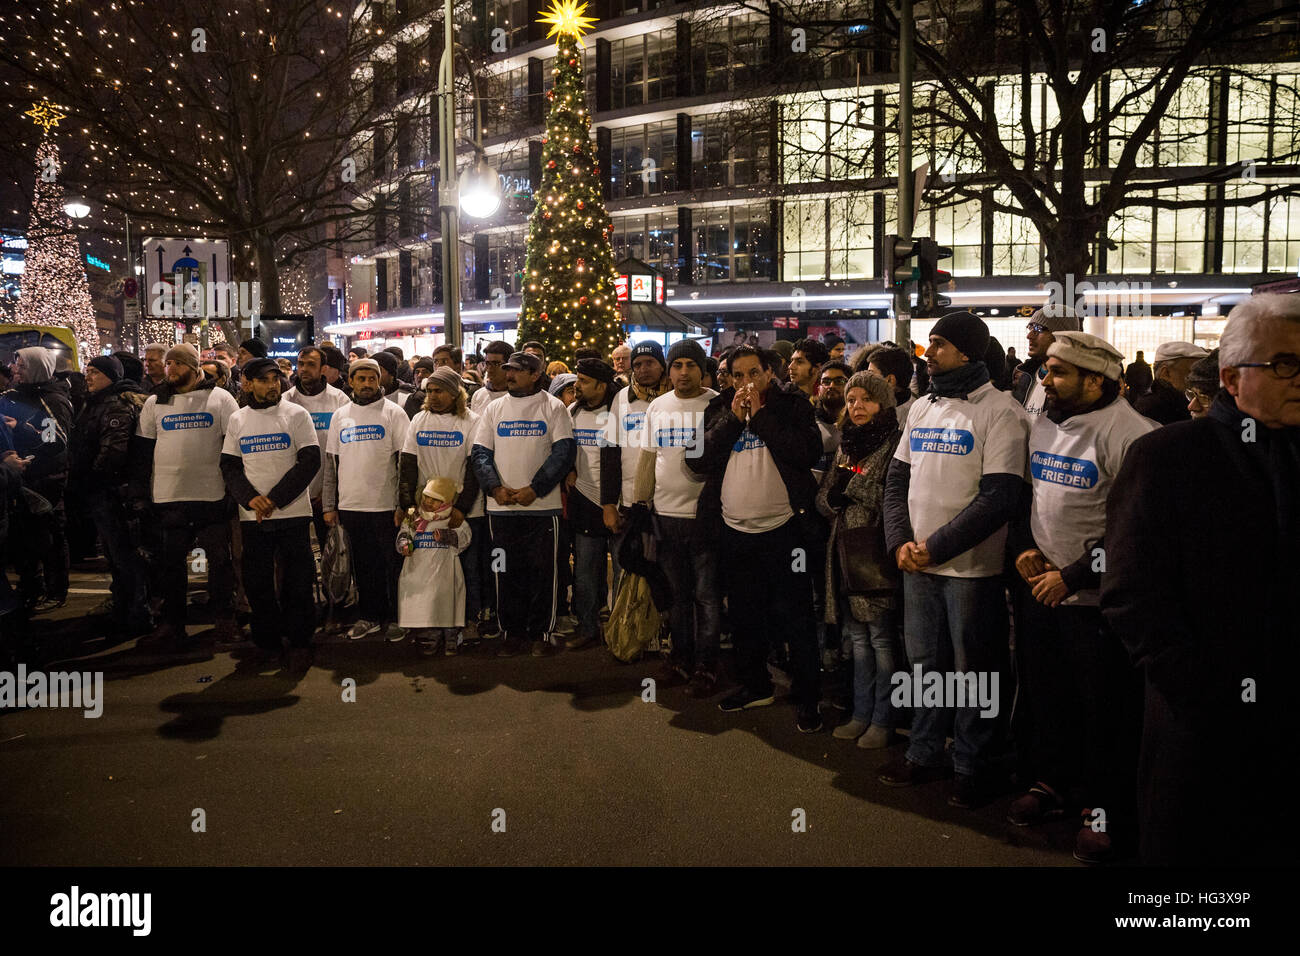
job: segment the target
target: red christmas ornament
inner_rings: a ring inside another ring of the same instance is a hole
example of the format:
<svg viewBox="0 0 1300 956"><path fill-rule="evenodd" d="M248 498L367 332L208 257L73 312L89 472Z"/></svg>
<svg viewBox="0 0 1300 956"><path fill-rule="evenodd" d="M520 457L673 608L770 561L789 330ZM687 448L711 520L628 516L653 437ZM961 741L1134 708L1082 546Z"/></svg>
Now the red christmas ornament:
<svg viewBox="0 0 1300 956"><path fill-rule="evenodd" d="M576 266L581 269L581 268L585 268L585 259L580 257L576 261Z"/></svg>
<svg viewBox="0 0 1300 956"><path fill-rule="evenodd" d="M581 144L575 144L572 151L576 154L581 152Z"/></svg>
<svg viewBox="0 0 1300 956"><path fill-rule="evenodd" d="M596 165L593 169L593 175L598 176L600 175L600 167Z"/></svg>
<svg viewBox="0 0 1300 956"><path fill-rule="evenodd" d="M548 312L541 312L539 315L539 319L544 322L548 320Z"/></svg>
<svg viewBox="0 0 1300 956"><path fill-rule="evenodd" d="M568 62L570 66L575 66L577 65L577 61L575 58L571 58Z"/></svg>
<svg viewBox="0 0 1300 956"><path fill-rule="evenodd" d="M578 199L576 203L577 209L582 210L584 207L584 202L582 199Z"/></svg>
<svg viewBox="0 0 1300 956"><path fill-rule="evenodd" d="M547 164L547 169L555 169L557 164L555 160L550 160Z"/></svg>
<svg viewBox="0 0 1300 956"><path fill-rule="evenodd" d="M548 100L553 100L554 96L554 89L547 91L546 95Z"/></svg>
<svg viewBox="0 0 1300 956"><path fill-rule="evenodd" d="M586 296L581 296L578 301L580 305L586 305L588 300Z"/></svg>
<svg viewBox="0 0 1300 956"><path fill-rule="evenodd" d="M543 218L548 220L553 217L549 210L543 210Z"/></svg>

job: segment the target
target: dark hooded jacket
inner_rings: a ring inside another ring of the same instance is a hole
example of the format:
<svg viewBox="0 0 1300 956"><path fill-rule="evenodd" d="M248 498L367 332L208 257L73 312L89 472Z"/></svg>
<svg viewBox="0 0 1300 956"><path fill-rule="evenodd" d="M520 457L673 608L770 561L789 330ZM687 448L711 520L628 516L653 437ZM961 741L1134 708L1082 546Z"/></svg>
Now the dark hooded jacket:
<svg viewBox="0 0 1300 956"><path fill-rule="evenodd" d="M13 435L15 449L21 457L34 456L23 472L24 483L53 502L61 496L67 481L68 465L68 440L73 420L73 409L66 381L47 378L43 381L28 381L14 386L0 397L0 411L16 420ZM39 378L40 372L34 368L29 370Z"/></svg>
<svg viewBox="0 0 1300 956"><path fill-rule="evenodd" d="M99 494L116 491L125 481L130 440L135 432L143 397L133 381L123 379L95 393L89 393L73 428L70 446L70 487L83 494Z"/></svg>

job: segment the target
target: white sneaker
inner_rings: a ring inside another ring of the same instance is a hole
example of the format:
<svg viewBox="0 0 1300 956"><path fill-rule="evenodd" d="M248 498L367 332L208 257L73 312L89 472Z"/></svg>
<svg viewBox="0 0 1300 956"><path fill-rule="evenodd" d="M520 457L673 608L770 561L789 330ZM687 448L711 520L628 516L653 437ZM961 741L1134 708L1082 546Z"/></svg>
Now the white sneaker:
<svg viewBox="0 0 1300 956"><path fill-rule="evenodd" d="M380 624L363 619L359 619L346 634L352 640L357 640L363 638L380 630Z"/></svg>
<svg viewBox="0 0 1300 956"><path fill-rule="evenodd" d="M385 631L385 641L393 643L401 642L407 635L407 629L401 627L395 623L391 623Z"/></svg>

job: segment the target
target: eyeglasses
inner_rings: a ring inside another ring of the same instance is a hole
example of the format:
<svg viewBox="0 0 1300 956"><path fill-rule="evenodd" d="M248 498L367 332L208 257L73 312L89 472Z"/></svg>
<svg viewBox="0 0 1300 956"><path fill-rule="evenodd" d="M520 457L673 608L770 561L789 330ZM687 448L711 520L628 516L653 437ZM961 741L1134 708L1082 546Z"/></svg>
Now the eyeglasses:
<svg viewBox="0 0 1300 956"><path fill-rule="evenodd" d="M1026 327L1027 330L1031 332L1040 334L1044 332L1048 331L1046 327L1035 323L1029 323Z"/></svg>
<svg viewBox="0 0 1300 956"><path fill-rule="evenodd" d="M825 377L820 380L820 384L823 386L838 386L842 387L843 383L847 380L846 377L840 376L839 377L825 378Z"/></svg>
<svg viewBox="0 0 1300 956"><path fill-rule="evenodd" d="M1270 362L1256 363L1237 363L1236 367L1241 368L1268 368L1272 370L1274 375L1281 379L1291 379L1300 373L1300 356L1290 355L1283 355Z"/></svg>
<svg viewBox="0 0 1300 956"><path fill-rule="evenodd" d="M1185 390L1184 394L1189 403L1194 401L1203 406L1210 406L1213 402L1213 396L1196 389L1189 388Z"/></svg>

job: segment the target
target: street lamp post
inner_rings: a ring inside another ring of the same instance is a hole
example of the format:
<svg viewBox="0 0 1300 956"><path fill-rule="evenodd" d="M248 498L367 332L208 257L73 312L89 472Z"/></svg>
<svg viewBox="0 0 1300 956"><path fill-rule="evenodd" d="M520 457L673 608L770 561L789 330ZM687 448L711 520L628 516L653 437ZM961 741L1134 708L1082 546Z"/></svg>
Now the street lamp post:
<svg viewBox="0 0 1300 956"><path fill-rule="evenodd" d="M463 205L467 215L482 218L493 215L500 203L500 184L486 162L481 145L482 126L481 101L472 67L469 72L474 106L474 127L472 139L476 157L458 184L456 174L456 120L454 70L457 47L455 42L451 0L444 0L444 48L440 64L438 95L439 99L439 206L441 215L443 300L444 304L444 339L449 344L460 348L462 340L460 316L459 235L458 205Z"/></svg>

